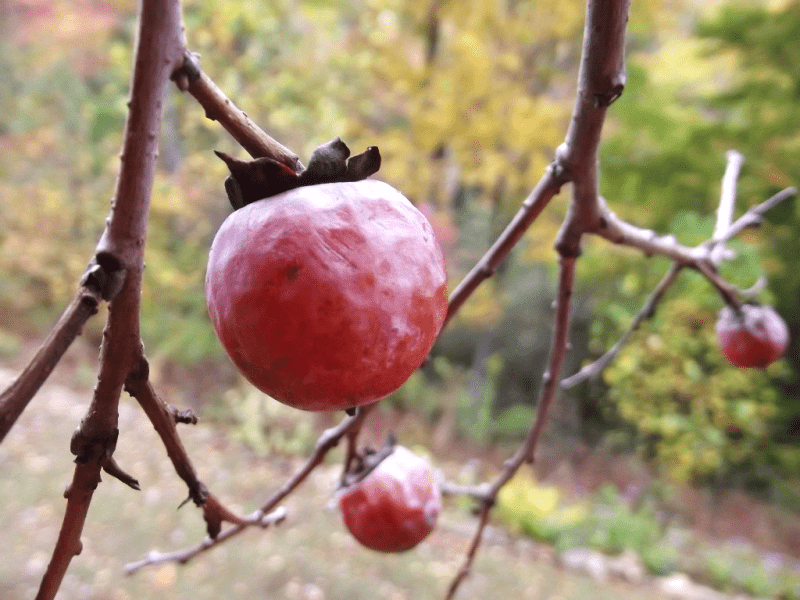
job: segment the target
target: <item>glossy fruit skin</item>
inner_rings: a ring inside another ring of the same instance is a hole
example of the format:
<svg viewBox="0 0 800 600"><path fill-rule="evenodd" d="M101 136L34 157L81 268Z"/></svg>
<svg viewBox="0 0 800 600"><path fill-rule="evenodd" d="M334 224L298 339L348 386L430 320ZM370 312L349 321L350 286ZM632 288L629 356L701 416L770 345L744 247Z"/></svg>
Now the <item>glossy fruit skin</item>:
<svg viewBox="0 0 800 600"><path fill-rule="evenodd" d="M779 359L786 351L789 341L789 333L787 325L773 308L766 306L742 305L742 320L732 308L726 307L720 312L716 327L716 332L719 345L725 355L735 366L764 368Z"/></svg>
<svg viewBox="0 0 800 600"><path fill-rule="evenodd" d="M360 481L352 485L339 495L339 503L345 525L351 533L362 545L380 552L403 552L416 546L434 529L441 507L441 497L433 469L426 460L402 446L395 446L394 451Z"/></svg>
<svg viewBox="0 0 800 600"><path fill-rule="evenodd" d="M280 402L305 410L337 410L374 402L400 387L428 355L448 312L445 263L431 226L420 212L394 188L376 180L304 186L248 205L232 213L221 226L211 246L206 277L206 296L209 315L222 344L232 361L251 383Z"/></svg>

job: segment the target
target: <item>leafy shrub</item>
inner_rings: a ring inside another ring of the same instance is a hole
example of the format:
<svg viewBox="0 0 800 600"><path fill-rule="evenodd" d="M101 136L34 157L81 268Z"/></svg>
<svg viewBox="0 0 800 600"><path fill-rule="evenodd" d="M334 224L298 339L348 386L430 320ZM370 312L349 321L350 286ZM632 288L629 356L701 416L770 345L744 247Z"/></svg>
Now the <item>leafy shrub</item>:
<svg viewBox="0 0 800 600"><path fill-rule="evenodd" d="M622 351L605 373L605 381L610 386L609 395L616 415L631 427L634 437L648 456L654 457L662 472L677 480L684 481L723 483L737 472L755 474L773 459L777 446L771 439L771 423L776 414L778 392L771 381L785 372L782 361L765 370L742 369L731 366L717 348L714 331L717 307L696 299L703 294L681 296L662 305L657 316L658 324L652 329L646 325Z"/></svg>

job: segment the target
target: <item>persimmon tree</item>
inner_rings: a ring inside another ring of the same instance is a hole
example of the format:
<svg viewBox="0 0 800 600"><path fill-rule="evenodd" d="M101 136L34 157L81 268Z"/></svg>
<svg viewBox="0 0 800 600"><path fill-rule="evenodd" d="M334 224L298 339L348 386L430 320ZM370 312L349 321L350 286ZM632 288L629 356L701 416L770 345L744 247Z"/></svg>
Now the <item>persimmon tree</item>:
<svg viewBox="0 0 800 600"><path fill-rule="evenodd" d="M117 182L105 228L74 297L32 361L0 396L0 442L5 436L101 303L109 303L96 385L89 409L73 434L70 450L75 457L75 471L65 493L66 507L60 531L36 599L54 599L72 559L80 553L82 531L102 471L139 490L139 483L113 458L118 436L118 404L124 390L136 399L161 439L179 477L187 484L188 498L201 509L209 536L192 547L174 553L154 553L127 568L129 572L154 564L174 561L184 563L251 528L268 526L287 517L280 505L343 439L347 445L342 481L350 484L356 473L377 467L383 455L369 455L358 445L360 431L374 403L352 409L340 423L322 434L307 461L248 516L238 515L224 506L199 478L177 432L176 424L197 422L192 412L173 409L159 396L152 383L140 333L143 260L150 198L153 185L164 94L171 82L198 101L209 119L219 122L256 161L267 161L285 176L302 178L307 171L296 154L259 129L212 81L186 43L179 0L141 0L129 105ZM626 78L624 50L629 7L628 0L588 0L575 103L569 127L549 166L500 236L449 296L445 326L479 286L491 276L564 185L571 185L566 215L554 242L558 263L558 288L554 304L552 345L530 433L492 481L469 487L441 483L442 493L470 495L477 503L477 526L465 560L445 594L450 599L470 571L499 492L523 465L533 463L548 412L561 389L601 372L630 336L630 332L601 358L564 380L562 370L569 343L571 305L576 269L585 237L594 236L639 250L646 256L661 255L673 262L632 323L631 332L652 315L666 291L686 269L700 272L725 303L727 321L739 318L743 324L747 295L720 276L717 266L729 257L725 242L759 222L766 211L795 194L790 187L734 219L736 184L743 157L730 151L713 236L695 247L681 245L675 237L640 228L619 218L598 191L598 148L607 110L624 91Z"/></svg>

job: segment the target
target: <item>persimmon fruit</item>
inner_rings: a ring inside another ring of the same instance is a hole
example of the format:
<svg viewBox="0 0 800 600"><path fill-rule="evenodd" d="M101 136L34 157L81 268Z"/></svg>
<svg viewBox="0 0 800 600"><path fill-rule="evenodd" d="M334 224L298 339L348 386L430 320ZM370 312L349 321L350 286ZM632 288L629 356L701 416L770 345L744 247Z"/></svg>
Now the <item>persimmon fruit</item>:
<svg viewBox="0 0 800 600"><path fill-rule="evenodd" d="M390 553L406 551L416 546L434 529L441 507L441 496L433 469L428 461L402 446L395 446L392 452L364 477L346 488L339 494L339 503L345 526L359 543L373 550Z"/></svg>
<svg viewBox="0 0 800 600"><path fill-rule="evenodd" d="M766 367L780 358L786 351L789 341L789 333L787 325L777 312L772 307L744 304L739 314L733 309L727 306L720 312L716 327L717 340L722 351L733 365L741 367Z"/></svg>
<svg viewBox="0 0 800 600"><path fill-rule="evenodd" d="M398 190L377 179L303 186L246 205L230 214L221 226L211 246L206 277L206 296L209 316L223 347L234 364L253 385L281 402L300 409L318 411L344 409L374 402L392 392L405 382L427 356L443 324L447 310L446 270L442 253L429 222Z"/></svg>

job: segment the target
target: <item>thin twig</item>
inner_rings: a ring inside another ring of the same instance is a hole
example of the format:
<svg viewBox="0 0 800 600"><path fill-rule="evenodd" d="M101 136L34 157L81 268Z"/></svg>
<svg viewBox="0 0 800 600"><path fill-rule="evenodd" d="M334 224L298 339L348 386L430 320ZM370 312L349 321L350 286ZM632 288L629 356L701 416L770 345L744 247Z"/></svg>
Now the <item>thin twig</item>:
<svg viewBox="0 0 800 600"><path fill-rule="evenodd" d="M718 211L717 224L713 238L694 248L680 246L669 236L658 236L653 232L630 227L628 231L637 230L635 238L647 241L647 251L670 256L682 256L685 262L675 261L634 318L630 326L614 346L598 359L582 368L579 372L561 382L562 388L570 388L590 378L598 376L611 362L644 320L651 317L658 303L683 267L694 267L714 285L727 304L735 307L741 305L741 298L755 295L766 283L765 278L761 277L751 289L740 290L722 278L716 270L713 253L715 248L737 235L746 228L760 223L764 213L797 194L797 188L791 187L783 190L757 206L753 207L733 223L728 222L732 213L727 209ZM729 153L729 165L726 171L720 203L730 205L735 194L735 177L743 159ZM642 243L628 244L645 250ZM717 254L717 260L728 257L724 254ZM612 240L621 243L629 243L630 237L624 241ZM670 247L671 251L663 250Z"/></svg>
<svg viewBox="0 0 800 600"><path fill-rule="evenodd" d="M196 471L177 433L175 411L159 398L149 378L149 367L146 359L142 357L137 368L131 374L126 381L125 386L126 391L137 400L157 432L178 475L186 484L189 490L189 498L198 506L202 508L209 536L213 538L220 532L223 522L242 524L246 519L234 513L220 502L197 477Z"/></svg>
<svg viewBox="0 0 800 600"><path fill-rule="evenodd" d="M491 506L490 502L484 502L480 510L478 525L472 539L463 563L456 575L451 582L444 600L452 600L461 584L469 575L476 555L482 541L483 533L488 523Z"/></svg>
<svg viewBox="0 0 800 600"><path fill-rule="evenodd" d="M167 553L162 553L155 551L149 553L147 557L139 561L125 565L124 570L126 574L130 575L143 568L166 563L175 563L184 564L195 556L242 531L233 527L219 534L216 538L206 538L196 546L190 549ZM283 507L279 507L269 513L261 517L258 523L251 523L252 527L256 525L266 529L269 525L278 524L284 520L289 512Z"/></svg>
<svg viewBox="0 0 800 600"><path fill-rule="evenodd" d="M1 442L37 392L42 386L71 344L82 332L83 327L88 320L97 313L101 298L99 292L85 287L81 287L30 362L18 376L0 395L0 442Z"/></svg>
<svg viewBox="0 0 800 600"><path fill-rule="evenodd" d="M568 346L571 306L576 261L574 257L562 256L556 305L555 323L548 370L537 407L537 413L530 431L524 442L512 458L506 462L502 471L490 485L457 489L461 493L466 492L480 500L479 521L463 563L448 589L446 600L451 600L462 582L468 576L482 540L482 536L489 519L489 514L496 501L497 495L502 487L509 481L524 463L533 461L535 451L546 421L548 412L557 394L559 377Z"/></svg>
<svg viewBox="0 0 800 600"><path fill-rule="evenodd" d="M635 317L626 331L613 347L597 360L584 367L577 373L561 381L561 388L568 389L590 378L598 376L610 363L639 327L645 320L651 318L657 305L676 278L682 267L673 262L664 276Z"/></svg>
<svg viewBox="0 0 800 600"><path fill-rule="evenodd" d="M585 233L610 227L604 213L610 213L597 193L597 150L607 109L622 92L626 78L624 63L625 33L629 7L629 0L588 0L581 63L575 107L565 141L557 151L555 161L529 198L537 208L540 201L543 207L561 185L569 180L573 183L571 200L566 217L555 244L560 257L559 287L556 302L555 327L549 363L534 422L525 441L489 489L488 497L481 503L479 523L464 562L449 588L446 598L451 600L470 570L498 492L525 462L532 462L536 447L546 422L547 413L557 393L560 374L568 344L570 310L576 260L581 251L581 239ZM495 265L482 259L468 276L469 286L462 284L456 291L467 297L480 282L491 274ZM642 230L623 231L624 222L617 219L617 238L637 233ZM459 295L460 302L451 302L450 317L464 300ZM491 250L503 248L498 240Z"/></svg>
<svg viewBox="0 0 800 600"><path fill-rule="evenodd" d="M722 181L721 191L714 232L711 240L721 240L726 232L732 225L736 199L738 178L744 161L744 156L736 150L730 150L726 153L727 165ZM709 257L713 265L718 265L727 258L733 258L734 254L726 245L724 241L718 241L711 245Z"/></svg>
<svg viewBox="0 0 800 600"><path fill-rule="evenodd" d="M525 232L541 213L567 180L563 170L557 163L553 163L524 202L512 220L492 246L465 277L451 294L445 324L453 317L473 292L487 279L493 275L496 270L519 241Z"/></svg>
<svg viewBox="0 0 800 600"><path fill-rule="evenodd" d="M466 496L482 502L490 501L490 489L489 484L471 485L462 485L447 481L442 481L439 485L440 492L444 495L449 496Z"/></svg>
<svg viewBox="0 0 800 600"><path fill-rule="evenodd" d="M177 562L183 564L200 554L213 548L237 535L249 527L262 526L263 520L274 511L280 502L298 487L323 460L330 450L337 446L340 440L352 431L360 428L364 420L375 405L358 407L355 415L346 417L339 425L324 432L317 441L314 450L305 463L277 490L269 497L261 507L242 521L222 531L214 538L207 538L195 546L169 553L152 552L146 558L126 566L126 573L131 574L145 567L168 562Z"/></svg>
<svg viewBox="0 0 800 600"><path fill-rule="evenodd" d="M733 216L735 208L737 182L744 160L744 156L736 150L730 150L726 153L727 163L725 172L723 176L719 205L718 205L716 222L713 237L713 239L722 239L723 235L730 227L733 221Z"/></svg>
<svg viewBox="0 0 800 600"><path fill-rule="evenodd" d="M299 174L304 168L297 155L272 138L257 126L244 112L239 109L201 69L196 55L187 50L181 67L171 76L178 88L191 94L204 109L208 119L218 121L223 127L253 158L267 157L282 163Z"/></svg>
<svg viewBox="0 0 800 600"><path fill-rule="evenodd" d="M698 261L706 258L708 250L698 247L690 247L679 243L672 234L660 235L653 230L641 228L626 222L613 213L602 200L603 209L599 228L591 232L596 234L618 245L623 245L639 249L647 255L660 255L665 256L683 265L693 265Z"/></svg>
<svg viewBox="0 0 800 600"><path fill-rule="evenodd" d="M759 225L762 221L764 214L781 203L797 195L798 191L796 187L788 187L757 206L751 208L727 229L719 240L713 240L716 242L729 240L737 235L747 228Z"/></svg>
<svg viewBox="0 0 800 600"><path fill-rule="evenodd" d="M568 345L571 303L572 292L573 294L576 257L562 256L560 260L561 265L555 312L555 324L549 364L544 376L543 390L537 405L537 412L533 427L523 447L523 453L528 462L533 463L535 451L546 421L548 412L557 395L560 376Z"/></svg>
<svg viewBox="0 0 800 600"><path fill-rule="evenodd" d="M139 366L131 374L126 381L125 386L126 391L137 400L164 444L168 455L178 476L185 482L189 490L189 496L197 506L202 506L206 499L207 491L204 485L199 481L194 467L177 433L175 418L169 408L158 396L149 379L149 370L146 359L142 356Z"/></svg>
<svg viewBox="0 0 800 600"><path fill-rule="evenodd" d="M739 309L743 303L739 295L738 289L733 285L726 281L716 270L710 261L699 261L694 265L718 291L726 303L728 305L735 309Z"/></svg>

